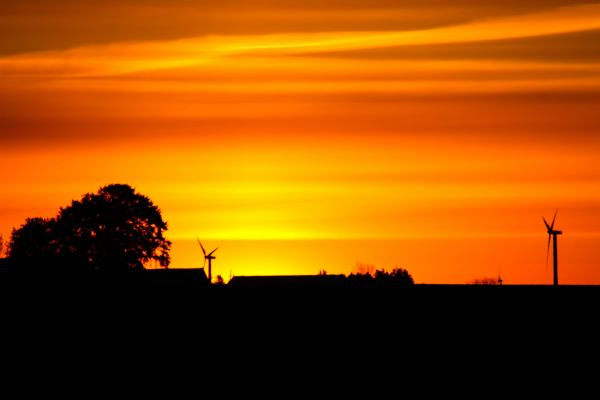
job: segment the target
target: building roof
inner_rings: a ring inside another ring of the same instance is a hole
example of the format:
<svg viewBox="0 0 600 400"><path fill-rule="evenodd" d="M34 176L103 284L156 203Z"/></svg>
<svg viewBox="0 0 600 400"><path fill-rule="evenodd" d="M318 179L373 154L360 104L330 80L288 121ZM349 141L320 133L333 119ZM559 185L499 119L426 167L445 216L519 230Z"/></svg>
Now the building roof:
<svg viewBox="0 0 600 400"><path fill-rule="evenodd" d="M344 283L345 275L265 275L263 276L238 276L234 277L230 280L228 285L234 287L321 287L328 287Z"/></svg>

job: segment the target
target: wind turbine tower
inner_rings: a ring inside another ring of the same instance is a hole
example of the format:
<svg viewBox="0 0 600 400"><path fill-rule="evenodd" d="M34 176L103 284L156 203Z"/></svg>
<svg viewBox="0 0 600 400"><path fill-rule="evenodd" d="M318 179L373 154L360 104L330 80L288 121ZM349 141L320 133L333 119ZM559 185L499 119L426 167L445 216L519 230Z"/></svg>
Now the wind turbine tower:
<svg viewBox="0 0 600 400"><path fill-rule="evenodd" d="M202 244L198 238L197 239L197 240L202 250L204 256L204 260L203 269L205 265L207 260L208 260L208 277L209 283L212 283L212 261L216 258L213 254L219 247L216 248L209 253L206 252Z"/></svg>
<svg viewBox="0 0 600 400"><path fill-rule="evenodd" d="M555 229L554 227L558 210L554 213L554 217L551 224L550 224L543 218L545 225L547 229L548 237L547 260L549 255L550 249L550 244L551 238L553 243L553 272L554 278L553 282L554 286L558 286L558 257L557 236L562 234L564 232Z"/></svg>

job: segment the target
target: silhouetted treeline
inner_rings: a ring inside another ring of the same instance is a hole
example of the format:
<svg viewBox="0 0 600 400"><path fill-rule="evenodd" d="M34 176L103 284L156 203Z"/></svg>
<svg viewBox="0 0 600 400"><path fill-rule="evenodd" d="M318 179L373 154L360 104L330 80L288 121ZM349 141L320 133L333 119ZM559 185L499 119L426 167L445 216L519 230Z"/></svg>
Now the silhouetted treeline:
<svg viewBox="0 0 600 400"><path fill-rule="evenodd" d="M414 281L412 276L406 269L400 268L395 268L390 272L388 272L383 269L379 270L379 269L373 274L367 272L363 273L353 273L348 276L348 281L356 285L374 285L376 284L381 285L408 286L414 285Z"/></svg>
<svg viewBox="0 0 600 400"><path fill-rule="evenodd" d="M154 262L163 267L168 267L170 260L169 253L171 242L164 238L163 232L167 230L167 224L162 218L160 210L149 198L138 193L130 186L121 184L114 184L99 188L99 192L85 194L80 201L75 200L68 206L60 209L55 218L29 218L19 228L13 229L8 246L8 256L12 265L19 268L42 269L58 272L83 272L93 270L125 271L143 269L146 263Z"/></svg>

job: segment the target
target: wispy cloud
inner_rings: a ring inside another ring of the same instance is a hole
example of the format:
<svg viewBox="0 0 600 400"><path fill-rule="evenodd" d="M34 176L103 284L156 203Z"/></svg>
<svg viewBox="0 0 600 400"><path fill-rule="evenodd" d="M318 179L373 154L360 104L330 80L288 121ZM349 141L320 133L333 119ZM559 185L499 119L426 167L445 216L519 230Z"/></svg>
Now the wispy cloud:
<svg viewBox="0 0 600 400"><path fill-rule="evenodd" d="M502 16L515 15L558 7L589 3L576 0L505 0L497 3L484 0L457 0L452 2L436 0L375 0L366 2L362 0L224 0L216 2L205 0L130 0L125 2L112 0L96 1L64 0L4 0L0 5L0 54L10 54L77 47L87 44L98 44L127 41L167 40L210 35L250 35L282 33L361 31L404 31L426 29L459 24Z"/></svg>
<svg viewBox="0 0 600 400"><path fill-rule="evenodd" d="M409 31L360 32L333 32L257 35L209 36L167 41L123 43L81 47L63 51L47 52L0 58L0 71L5 76L28 76L73 77L128 74L142 71L181 68L215 64L232 57L247 57L260 55L266 57L300 56L304 54L327 53L354 50L377 49L402 46L421 46L447 44L457 44L552 35L600 29L600 5L580 5L527 14L430 29Z"/></svg>

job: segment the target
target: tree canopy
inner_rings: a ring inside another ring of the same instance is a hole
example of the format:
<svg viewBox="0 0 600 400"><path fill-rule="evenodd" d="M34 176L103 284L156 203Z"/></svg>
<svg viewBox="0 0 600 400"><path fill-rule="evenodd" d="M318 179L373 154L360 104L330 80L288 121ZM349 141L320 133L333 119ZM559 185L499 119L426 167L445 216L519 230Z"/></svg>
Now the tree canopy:
<svg viewBox="0 0 600 400"><path fill-rule="evenodd" d="M113 184L99 188L99 192L85 194L81 200L75 200L68 206L60 209L57 216L49 219L37 218L29 218L19 229L13 229L9 246L8 256L16 261L30 258L43 259L59 258L63 260L67 259L89 269L117 271L143 269L145 264L155 261L162 267L168 267L170 260L169 254L171 243L162 235L167 229L167 224L162 218L159 208L147 197L136 192L131 186L123 184Z"/></svg>
<svg viewBox="0 0 600 400"><path fill-rule="evenodd" d="M8 246L8 254L11 259L23 259L40 258L52 254L51 246L54 239L52 232L54 219L36 217L34 218L27 218L25 223L19 229L13 229Z"/></svg>

